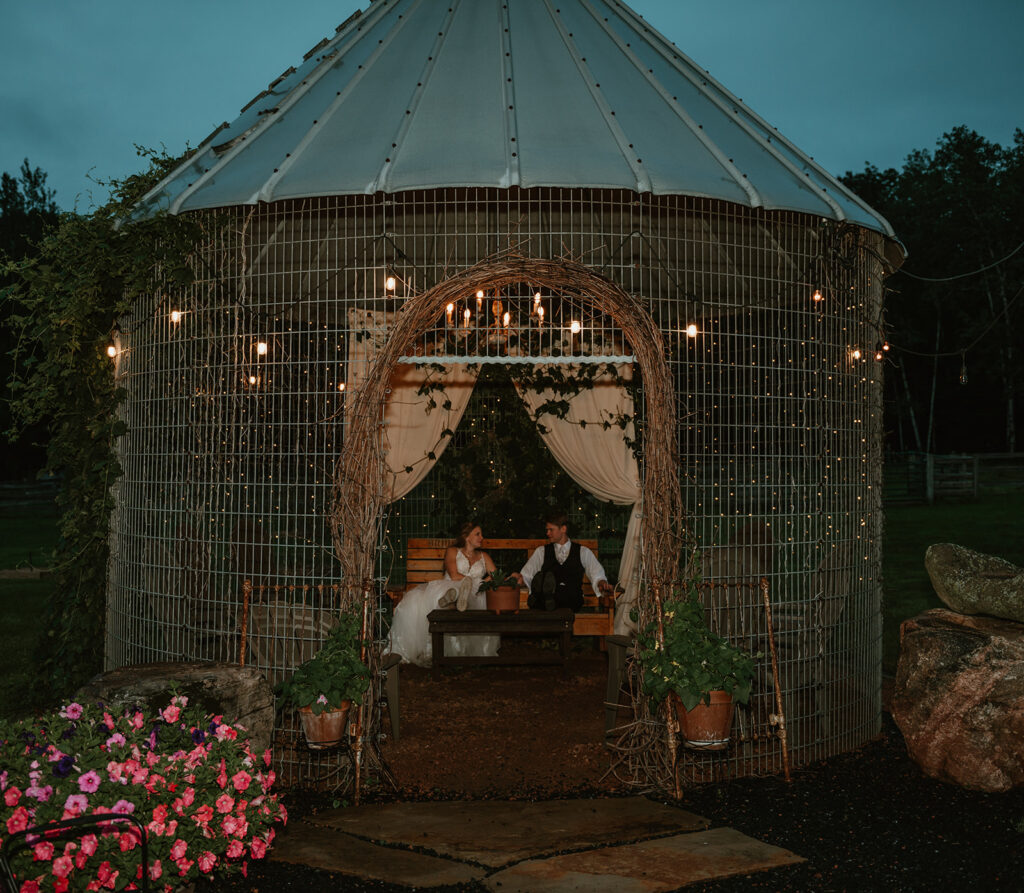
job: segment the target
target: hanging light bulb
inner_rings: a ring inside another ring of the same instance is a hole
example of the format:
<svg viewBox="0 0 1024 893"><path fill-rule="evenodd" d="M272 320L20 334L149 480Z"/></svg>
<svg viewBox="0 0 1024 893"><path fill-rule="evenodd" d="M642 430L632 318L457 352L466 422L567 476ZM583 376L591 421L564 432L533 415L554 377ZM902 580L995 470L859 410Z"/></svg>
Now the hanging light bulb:
<svg viewBox="0 0 1024 893"><path fill-rule="evenodd" d="M387 275L385 281L385 287L387 291L395 291L397 283L395 275Z"/></svg>
<svg viewBox="0 0 1024 893"><path fill-rule="evenodd" d="M698 326L694 323L692 323L687 326L686 331L687 336L691 338L695 338L698 333Z"/></svg>
<svg viewBox="0 0 1024 893"><path fill-rule="evenodd" d="M573 334L580 334L582 327L580 321L576 320L571 320L570 327L570 332Z"/></svg>
<svg viewBox="0 0 1024 893"><path fill-rule="evenodd" d="M537 314L541 322L543 322L544 314L544 308L541 306L537 306Z"/></svg>
<svg viewBox="0 0 1024 893"><path fill-rule="evenodd" d="M256 384L258 380L257 376L253 375L249 375L248 381L250 385L254 385Z"/></svg>
<svg viewBox="0 0 1024 893"><path fill-rule="evenodd" d="M343 382L338 385L338 391L343 393L346 389L346 384L347 383Z"/></svg>
<svg viewBox="0 0 1024 893"><path fill-rule="evenodd" d="M106 351L107 356L112 359L116 357L117 353L117 347L112 343L107 346Z"/></svg>
<svg viewBox="0 0 1024 893"><path fill-rule="evenodd" d="M860 360L862 357L862 351L858 348L853 348L851 355L854 360Z"/></svg>
<svg viewBox="0 0 1024 893"><path fill-rule="evenodd" d="M881 361L884 357L884 348L881 342L876 344L875 355L875 361Z"/></svg>
<svg viewBox="0 0 1024 893"><path fill-rule="evenodd" d="M454 304L449 302L446 306L446 319L449 326L452 322L454 308Z"/></svg>
<svg viewBox="0 0 1024 893"><path fill-rule="evenodd" d="M508 328L510 321L510 312L506 311L503 316L503 325Z"/></svg>
<svg viewBox="0 0 1024 893"><path fill-rule="evenodd" d="M171 311L170 316L170 321L175 324L180 323L182 316L182 312L176 309Z"/></svg>
<svg viewBox="0 0 1024 893"><path fill-rule="evenodd" d="M468 307L463 311L464 323L468 328L471 317L471 311Z"/></svg>
<svg viewBox="0 0 1024 893"><path fill-rule="evenodd" d="M260 356L265 356L268 351L268 345L266 341L261 341L257 343L256 348L257 354Z"/></svg>
<svg viewBox="0 0 1024 893"><path fill-rule="evenodd" d="M541 294L539 291L534 293L534 305L537 306L540 304L541 298Z"/></svg>
<svg viewBox="0 0 1024 893"><path fill-rule="evenodd" d="M823 295L821 289L816 287L813 292L812 296L812 300L817 303L823 301Z"/></svg>

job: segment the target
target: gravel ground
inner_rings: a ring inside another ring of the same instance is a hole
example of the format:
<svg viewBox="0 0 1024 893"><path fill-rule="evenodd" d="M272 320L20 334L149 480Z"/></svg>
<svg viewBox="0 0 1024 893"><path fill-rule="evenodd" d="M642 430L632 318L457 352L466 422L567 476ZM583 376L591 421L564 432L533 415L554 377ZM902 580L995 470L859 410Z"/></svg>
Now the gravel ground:
<svg viewBox="0 0 1024 893"><path fill-rule="evenodd" d="M710 819L713 826L730 826L753 837L790 850L808 860L800 865L685 887L687 891L771 890L776 891L928 891L1024 890L1024 790L998 795L969 792L925 777L907 755L902 737L887 713L882 734L859 750L795 770L791 784L779 778L745 779L688 789L680 806ZM600 740L602 717L583 703L602 693L603 655L577 654L570 680L562 680L551 668L463 671L434 682L426 671L402 669L403 742L389 745L385 753L404 789L372 795L374 801L486 798L544 799L629 793L600 777L606 764L590 741ZM253 864L248 879L220 880L201 890L235 893L320 890L367 891L408 889L353 879L307 868L267 862ZM295 817L332 805L330 796L286 792L286 802ZM427 699L447 705L446 709L420 710ZM449 888L480 892L482 886Z"/></svg>

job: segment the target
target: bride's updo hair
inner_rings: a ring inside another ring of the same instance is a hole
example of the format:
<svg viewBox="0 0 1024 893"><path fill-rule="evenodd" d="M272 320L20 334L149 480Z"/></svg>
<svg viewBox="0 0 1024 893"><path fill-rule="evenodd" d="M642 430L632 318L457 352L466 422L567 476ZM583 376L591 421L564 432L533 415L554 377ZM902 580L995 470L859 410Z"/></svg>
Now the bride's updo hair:
<svg viewBox="0 0 1024 893"><path fill-rule="evenodd" d="M462 525L453 543L454 547L461 549L466 545L467 538L473 530L481 526L477 521L469 521Z"/></svg>

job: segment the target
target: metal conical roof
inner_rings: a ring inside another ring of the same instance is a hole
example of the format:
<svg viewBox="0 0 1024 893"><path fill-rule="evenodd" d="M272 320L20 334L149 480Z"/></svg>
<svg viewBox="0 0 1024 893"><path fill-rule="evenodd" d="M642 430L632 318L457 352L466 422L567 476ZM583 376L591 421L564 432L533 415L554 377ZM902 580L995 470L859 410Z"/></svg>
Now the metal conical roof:
<svg viewBox="0 0 1024 893"><path fill-rule="evenodd" d="M716 198L746 206L798 211L856 223L894 238L892 226L696 65L627 6L615 0L376 0L366 11L351 18L251 102L233 123L221 127L186 161L143 199L142 214L166 208L173 212L306 197L459 186L504 187L595 187Z"/></svg>

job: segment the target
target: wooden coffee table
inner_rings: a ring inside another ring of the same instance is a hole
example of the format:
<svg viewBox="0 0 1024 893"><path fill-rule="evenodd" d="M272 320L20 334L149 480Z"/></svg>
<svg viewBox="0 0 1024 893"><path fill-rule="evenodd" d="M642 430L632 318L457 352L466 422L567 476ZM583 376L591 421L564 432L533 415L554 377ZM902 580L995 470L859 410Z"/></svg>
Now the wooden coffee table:
<svg viewBox="0 0 1024 893"><path fill-rule="evenodd" d="M485 665L560 664L566 673L573 628L573 612L565 607L551 611L531 610L498 613L487 610L471 610L435 609L427 615L432 642L433 659L432 664L434 676L438 677L441 666L464 665ZM485 656L447 656L444 652L444 638L445 634L456 635L502 635L554 637L560 642L558 654L541 651L529 654Z"/></svg>

